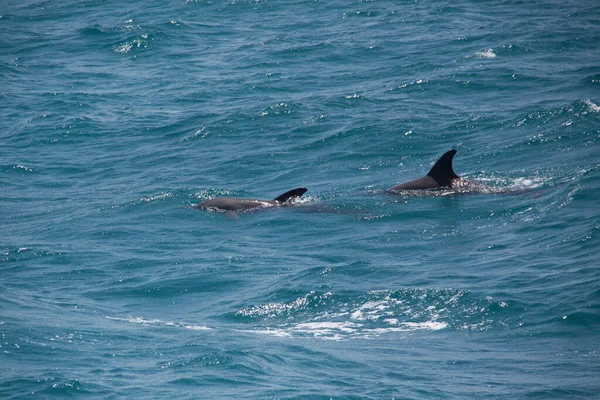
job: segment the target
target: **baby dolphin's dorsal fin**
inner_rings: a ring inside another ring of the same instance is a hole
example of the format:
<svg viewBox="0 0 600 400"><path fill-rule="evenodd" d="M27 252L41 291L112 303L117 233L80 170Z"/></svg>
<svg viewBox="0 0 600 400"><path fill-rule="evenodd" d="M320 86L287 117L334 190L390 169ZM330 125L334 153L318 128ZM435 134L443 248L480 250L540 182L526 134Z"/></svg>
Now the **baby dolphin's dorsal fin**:
<svg viewBox="0 0 600 400"><path fill-rule="evenodd" d="M457 151L453 149L441 156L435 164L428 173L427 175L433 178L440 186L445 187L451 187L454 179L460 178L454 171L452 166L452 162L453 158Z"/></svg>
<svg viewBox="0 0 600 400"><path fill-rule="evenodd" d="M276 199L273 200L278 202L283 203L293 198L297 197L301 197L308 189L304 188L295 188L275 198Z"/></svg>

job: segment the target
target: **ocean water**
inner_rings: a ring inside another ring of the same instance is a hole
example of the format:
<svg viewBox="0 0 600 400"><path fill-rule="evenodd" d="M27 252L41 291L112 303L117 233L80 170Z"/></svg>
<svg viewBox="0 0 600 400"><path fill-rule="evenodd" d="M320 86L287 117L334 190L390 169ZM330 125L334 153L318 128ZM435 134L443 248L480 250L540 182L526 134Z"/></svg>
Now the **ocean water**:
<svg viewBox="0 0 600 400"><path fill-rule="evenodd" d="M473 398L600 399L600 3L589 1L352 1L172 0L159 2L84 0L46 1L10 0L0 6L0 399L41 398L456 399ZM424 175L442 153L457 148L454 167L458 174L484 186L485 190L390 194L383 189ZM295 206L231 215L191 208L195 204L217 196L272 198L296 186L310 189Z"/></svg>

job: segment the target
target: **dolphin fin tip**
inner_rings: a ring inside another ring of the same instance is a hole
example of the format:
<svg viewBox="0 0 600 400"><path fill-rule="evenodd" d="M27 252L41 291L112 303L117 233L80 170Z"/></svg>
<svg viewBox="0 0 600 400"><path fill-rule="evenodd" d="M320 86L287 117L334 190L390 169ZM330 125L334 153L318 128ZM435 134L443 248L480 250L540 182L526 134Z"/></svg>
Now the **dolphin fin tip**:
<svg viewBox="0 0 600 400"><path fill-rule="evenodd" d="M305 188L295 188L275 198L274 200L283 203L290 200L291 199L296 197L300 197L309 190Z"/></svg>
<svg viewBox="0 0 600 400"><path fill-rule="evenodd" d="M437 161L431 169L427 175L432 177L441 186L448 187L452 187L452 181L455 179L461 178L454 172L452 163L454 155L457 153L457 149L451 149L442 155Z"/></svg>

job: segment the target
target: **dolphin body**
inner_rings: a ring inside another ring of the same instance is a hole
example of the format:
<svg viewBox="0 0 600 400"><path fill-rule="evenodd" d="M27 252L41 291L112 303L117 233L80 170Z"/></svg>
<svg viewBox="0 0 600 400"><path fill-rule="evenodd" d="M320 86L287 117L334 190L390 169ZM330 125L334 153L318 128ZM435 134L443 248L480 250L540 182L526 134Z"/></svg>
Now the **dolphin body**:
<svg viewBox="0 0 600 400"><path fill-rule="evenodd" d="M195 208L199 208L213 210L230 212L245 211L262 208L287 206L293 200L302 196L307 190L306 188L295 188L279 196L272 200L248 199L244 198L228 198L226 197L210 199L193 206Z"/></svg>
<svg viewBox="0 0 600 400"><path fill-rule="evenodd" d="M453 158L457 151L452 149L441 156L428 173L424 176L420 178L399 184L386 190L394 192L397 191L451 188L461 179L454 171L452 165Z"/></svg>

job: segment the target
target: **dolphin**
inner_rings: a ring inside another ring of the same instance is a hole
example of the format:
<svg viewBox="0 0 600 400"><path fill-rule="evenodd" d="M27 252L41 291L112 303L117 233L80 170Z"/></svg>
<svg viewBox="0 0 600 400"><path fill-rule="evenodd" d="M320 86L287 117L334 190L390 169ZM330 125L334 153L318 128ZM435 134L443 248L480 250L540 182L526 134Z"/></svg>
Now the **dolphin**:
<svg viewBox="0 0 600 400"><path fill-rule="evenodd" d="M262 208L288 206L295 199L300 197L308 190L305 188L296 188L284 193L272 200L251 199L243 198L229 198L225 197L209 199L193 206L195 208L231 212L252 210Z"/></svg>
<svg viewBox="0 0 600 400"><path fill-rule="evenodd" d="M424 176L420 178L399 184L386 190L391 191L417 190L430 189L451 188L462 179L454 172L452 165L453 158L457 151L452 149L441 156L428 173Z"/></svg>

